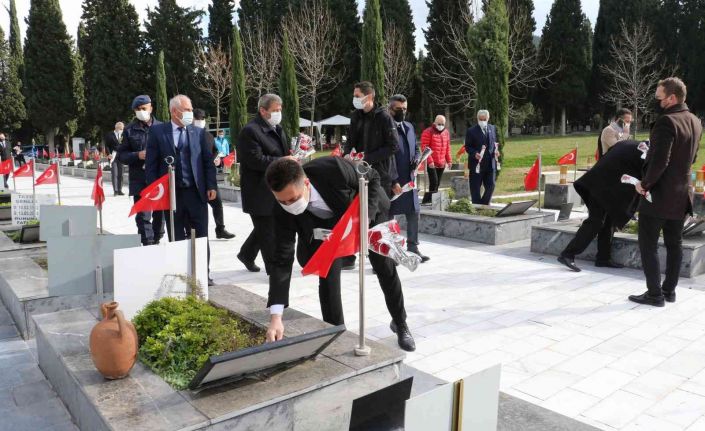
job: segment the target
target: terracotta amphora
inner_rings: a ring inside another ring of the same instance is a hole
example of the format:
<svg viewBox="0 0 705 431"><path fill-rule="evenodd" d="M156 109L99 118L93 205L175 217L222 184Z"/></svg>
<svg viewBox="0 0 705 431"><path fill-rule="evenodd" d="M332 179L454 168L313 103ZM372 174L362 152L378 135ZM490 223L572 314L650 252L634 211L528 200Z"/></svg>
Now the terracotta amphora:
<svg viewBox="0 0 705 431"><path fill-rule="evenodd" d="M95 325L90 334L90 350L93 361L98 371L107 379L118 379L126 377L136 361L138 348L138 339L136 331L132 323L125 319L121 311L117 310L118 302L101 303L103 319Z"/></svg>

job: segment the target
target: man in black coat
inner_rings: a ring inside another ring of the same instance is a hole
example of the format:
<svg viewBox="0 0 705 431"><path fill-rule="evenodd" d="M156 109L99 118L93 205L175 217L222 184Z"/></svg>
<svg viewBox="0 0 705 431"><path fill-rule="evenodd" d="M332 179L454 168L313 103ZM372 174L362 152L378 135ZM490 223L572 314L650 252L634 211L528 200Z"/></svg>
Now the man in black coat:
<svg viewBox="0 0 705 431"><path fill-rule="evenodd" d="M115 197L116 196L125 195L122 192L123 168L122 164L117 156L117 151L122 140L123 135L124 125L122 122L117 122L113 131L106 134L104 140L105 144L105 148L109 155L111 162L111 178Z"/></svg>
<svg viewBox="0 0 705 431"><path fill-rule="evenodd" d="M675 302L676 298L675 289L677 285L682 261L682 233L686 215L693 212L692 189L690 185L690 172L692 164L695 163L702 133L702 126L700 120L690 112L685 102L687 93L686 85L679 78L668 78L659 82L655 96L655 112L659 115L650 131L651 146L646 161L646 168L641 182L636 186L639 193L645 196L647 192L651 194L652 202L643 197L639 200L639 244L643 268L647 284L647 292L641 295L633 295L628 298L633 302L656 306L664 306L664 301ZM658 255L658 242L661 231L667 252L665 278L662 285Z"/></svg>
<svg viewBox="0 0 705 431"><path fill-rule="evenodd" d="M296 160L288 159L277 160L270 165L266 173L266 180L278 203L274 212L277 243L271 268L268 301L272 318L267 332L267 341L282 339L284 330L282 319L283 309L289 305L289 293L294 254L302 267L306 265L323 242L314 238L314 230L318 228L331 229L336 225L357 195L359 185L357 171L352 162L339 157L322 157L308 163L302 167ZM399 346L406 351L415 351L415 343L406 322L406 315L401 284L393 260L371 251L369 258L384 293L387 307L392 317L391 330L397 333ZM340 285L341 259L336 259L333 263L326 278L319 278L319 296L323 320L334 325L344 324ZM388 220L389 200L381 186L379 176L374 169L367 174L369 180L368 209L370 225L375 225ZM297 234L298 244L295 250Z"/></svg>
<svg viewBox="0 0 705 431"><path fill-rule="evenodd" d="M118 148L118 158L121 163L128 165L129 169L129 195L133 197L135 203L139 201L142 190L147 186L145 172L146 147L151 127L162 123L152 116L152 106L150 97L146 95L139 95L132 101L132 109L135 113L135 119L124 129L122 141ZM143 245L158 244L163 234L163 216L161 211L153 212L136 213L135 220Z"/></svg>
<svg viewBox="0 0 705 431"><path fill-rule="evenodd" d="M253 226L253 230L243 244L237 257L249 271L257 272L261 269L254 262L260 249L267 273L269 273L269 263L272 258L275 243L273 219L273 211L276 205L276 201L269 190L265 180L265 171L273 161L290 155L290 146L285 132L280 125L281 120L282 102L281 98L274 94L265 94L258 101L258 115L242 129L237 141L237 152L240 165L240 182L243 211L251 216Z"/></svg>
<svg viewBox="0 0 705 431"><path fill-rule="evenodd" d="M0 160L4 161L12 157L12 154L9 142L7 141L4 133L0 133ZM4 181L4 188L7 189L9 188L8 183L9 174L5 174L3 177Z"/></svg>
<svg viewBox="0 0 705 431"><path fill-rule="evenodd" d="M637 194L633 185L620 182L622 175L627 174L636 178L640 177L644 162L641 157L643 153L638 149L639 141L624 141L616 144L584 175L574 183L574 187L586 204L589 214L587 219L583 221L575 236L559 256L557 260L575 272L581 271L574 262L575 256L583 252L597 235L598 250L594 266L603 267L621 268L622 266L611 261L611 245L615 229L621 229L634 215Z"/></svg>
<svg viewBox="0 0 705 431"><path fill-rule="evenodd" d="M477 124L467 129L464 146L468 155L470 175L469 184L472 203L476 204L489 205L494 191L497 171L498 147L498 131L495 125L489 124L490 114L488 110L479 110L477 114ZM486 149L482 151L483 145Z"/></svg>

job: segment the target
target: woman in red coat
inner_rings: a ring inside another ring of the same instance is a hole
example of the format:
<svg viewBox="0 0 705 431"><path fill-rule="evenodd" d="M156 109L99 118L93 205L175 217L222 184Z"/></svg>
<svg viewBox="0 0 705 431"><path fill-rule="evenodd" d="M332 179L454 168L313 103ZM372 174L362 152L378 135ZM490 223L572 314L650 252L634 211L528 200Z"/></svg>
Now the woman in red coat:
<svg viewBox="0 0 705 431"><path fill-rule="evenodd" d="M421 152L430 146L432 153L427 160L427 172L429 180L429 191L423 197L422 204L426 204L431 202L433 193L437 192L441 182L442 175L446 167L450 167L452 163L450 137L449 133L445 128L446 118L440 114L435 119L434 124L423 131L421 138Z"/></svg>

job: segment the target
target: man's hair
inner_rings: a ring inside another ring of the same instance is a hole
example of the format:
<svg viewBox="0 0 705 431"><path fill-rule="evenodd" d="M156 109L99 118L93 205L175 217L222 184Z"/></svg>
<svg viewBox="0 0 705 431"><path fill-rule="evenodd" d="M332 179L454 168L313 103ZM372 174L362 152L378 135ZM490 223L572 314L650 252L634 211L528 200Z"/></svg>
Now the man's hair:
<svg viewBox="0 0 705 431"><path fill-rule="evenodd" d="M617 110L616 115L617 118L622 118L626 115L632 115L632 113L629 109L623 108L619 108L621 109Z"/></svg>
<svg viewBox="0 0 705 431"><path fill-rule="evenodd" d="M371 82L367 81L362 81L355 84L354 85L354 89L358 89L366 96L371 94L373 95L375 94L375 90L374 86Z"/></svg>
<svg viewBox="0 0 705 431"><path fill-rule="evenodd" d="M658 86L663 87L666 94L666 96L675 95L678 102L681 103L685 102L687 95L687 88L684 82L680 78L674 77L670 77L663 80L659 81Z"/></svg>
<svg viewBox="0 0 705 431"><path fill-rule="evenodd" d="M120 122L117 122L114 127L115 128L119 127L117 126L123 126L124 128L124 123Z"/></svg>
<svg viewBox="0 0 705 431"><path fill-rule="evenodd" d="M390 106L391 106L393 102L407 103L407 97L401 94L395 94L389 98L389 102Z"/></svg>
<svg viewBox="0 0 705 431"><path fill-rule="evenodd" d="M487 116L488 120L490 118L490 114L488 110L482 109L477 112L477 118L479 119L480 116Z"/></svg>
<svg viewBox="0 0 705 431"><path fill-rule="evenodd" d="M261 109L269 110L272 104L277 104L281 105L283 103L281 97L275 94L268 93L261 96L258 102L258 110Z"/></svg>
<svg viewBox="0 0 705 431"><path fill-rule="evenodd" d="M270 164L266 171L265 175L266 181L270 189L275 192L280 192L290 184L302 182L304 178L304 172L300 163L294 160L286 158L280 158Z"/></svg>
<svg viewBox="0 0 705 431"><path fill-rule="evenodd" d="M195 108L193 111L193 113L194 119L199 120L204 120L206 117L206 113L203 109L199 108Z"/></svg>
<svg viewBox="0 0 705 431"><path fill-rule="evenodd" d="M188 96L180 94L178 94L170 99L169 104L169 109L170 111L175 108L179 107L180 108L183 100L191 100Z"/></svg>

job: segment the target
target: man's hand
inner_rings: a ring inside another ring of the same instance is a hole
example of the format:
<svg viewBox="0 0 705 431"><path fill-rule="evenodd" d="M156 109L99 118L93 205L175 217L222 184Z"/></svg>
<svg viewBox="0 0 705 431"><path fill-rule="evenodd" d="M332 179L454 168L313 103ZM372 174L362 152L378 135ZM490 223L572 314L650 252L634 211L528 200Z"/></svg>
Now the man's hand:
<svg viewBox="0 0 705 431"><path fill-rule="evenodd" d="M138 152L138 158L141 160L145 160L146 156L146 150L141 150L143 151Z"/></svg>
<svg viewBox="0 0 705 431"><path fill-rule="evenodd" d="M282 320L282 315L274 314L271 317L269 326L266 332L266 342L272 342L277 341L283 339L284 330L284 326Z"/></svg>
<svg viewBox="0 0 705 431"><path fill-rule="evenodd" d="M221 162L221 161L220 157L216 157L214 160L214 164L216 167L220 166Z"/></svg>
<svg viewBox="0 0 705 431"><path fill-rule="evenodd" d="M392 187L392 191L394 195L398 195L402 193L402 189L400 185L397 183L395 183Z"/></svg>
<svg viewBox="0 0 705 431"><path fill-rule="evenodd" d="M635 184L636 191L641 195L645 196L647 192L642 186L641 180Z"/></svg>
<svg viewBox="0 0 705 431"><path fill-rule="evenodd" d="M475 157L477 161L481 161L482 155L481 157L480 153L476 153L475 156Z"/></svg>
<svg viewBox="0 0 705 431"><path fill-rule="evenodd" d="M208 190L207 193L207 197L208 201L211 201L216 199L217 195L217 191L215 190Z"/></svg>

